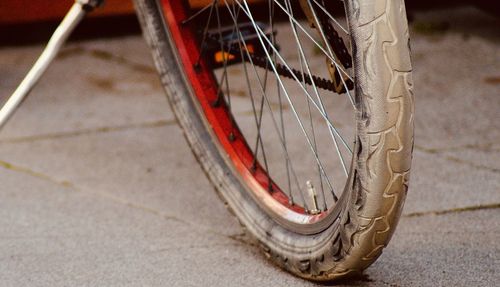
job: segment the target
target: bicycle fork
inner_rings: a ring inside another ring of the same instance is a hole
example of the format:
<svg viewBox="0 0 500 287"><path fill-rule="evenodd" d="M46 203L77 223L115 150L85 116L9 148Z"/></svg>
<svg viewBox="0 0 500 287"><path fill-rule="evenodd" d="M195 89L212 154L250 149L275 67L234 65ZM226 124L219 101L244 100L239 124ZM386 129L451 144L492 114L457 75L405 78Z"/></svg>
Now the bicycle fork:
<svg viewBox="0 0 500 287"><path fill-rule="evenodd" d="M14 92L5 103L0 110L0 130L7 122L39 80L49 66L52 62L63 45L76 27L87 14L102 4L105 0L75 0L75 2L70 9L51 37L47 45L33 66L19 85Z"/></svg>

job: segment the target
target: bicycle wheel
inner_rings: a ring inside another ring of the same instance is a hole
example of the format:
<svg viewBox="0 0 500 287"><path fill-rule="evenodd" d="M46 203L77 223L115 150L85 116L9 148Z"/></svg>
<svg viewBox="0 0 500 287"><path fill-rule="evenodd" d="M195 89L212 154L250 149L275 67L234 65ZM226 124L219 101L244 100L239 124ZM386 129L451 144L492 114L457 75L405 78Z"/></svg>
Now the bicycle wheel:
<svg viewBox="0 0 500 287"><path fill-rule="evenodd" d="M388 242L398 221L407 191L413 143L413 102L408 30L404 2L400 0L362 1L348 0L344 2L316 0L223 1L211 0L205 5L183 0L148 1L136 0L136 6L145 37L150 47L169 101L195 156L228 207L237 217L248 233L257 239L268 258L290 272L311 280L329 280L360 272L374 262Z"/></svg>

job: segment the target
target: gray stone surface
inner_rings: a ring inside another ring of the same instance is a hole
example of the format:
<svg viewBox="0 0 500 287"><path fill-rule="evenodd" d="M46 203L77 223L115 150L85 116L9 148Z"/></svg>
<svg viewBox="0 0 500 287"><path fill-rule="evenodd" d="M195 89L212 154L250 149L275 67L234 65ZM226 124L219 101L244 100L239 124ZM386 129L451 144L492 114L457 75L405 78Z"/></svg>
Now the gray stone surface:
<svg viewBox="0 0 500 287"><path fill-rule="evenodd" d="M256 248L246 241L238 224L221 203L190 152L167 104L144 43L138 35L124 38L70 43L11 121L0 134L0 286L254 286L316 286L283 272L269 263ZM403 217L391 243L379 260L362 277L339 283L357 286L495 286L500 280L500 161L499 90L500 38L492 18L471 8L460 8L448 12L436 11L416 14L412 29L412 44L415 70L416 104L416 145L411 185ZM13 90L40 50L41 46L0 48L0 95L2 99ZM444 21L450 23L444 31L428 29Z"/></svg>

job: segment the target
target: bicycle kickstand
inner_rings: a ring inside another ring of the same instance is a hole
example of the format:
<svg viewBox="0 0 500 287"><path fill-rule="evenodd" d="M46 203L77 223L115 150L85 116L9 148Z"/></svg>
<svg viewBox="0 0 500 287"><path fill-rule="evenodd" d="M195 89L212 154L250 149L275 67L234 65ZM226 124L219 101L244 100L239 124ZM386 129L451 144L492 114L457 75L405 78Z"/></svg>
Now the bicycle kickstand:
<svg viewBox="0 0 500 287"><path fill-rule="evenodd" d="M62 46L70 35L86 14L93 10L102 4L105 0L75 0L75 2L70 9L51 37L47 45L33 66L23 80L19 85L0 110L0 131L32 89L52 62Z"/></svg>

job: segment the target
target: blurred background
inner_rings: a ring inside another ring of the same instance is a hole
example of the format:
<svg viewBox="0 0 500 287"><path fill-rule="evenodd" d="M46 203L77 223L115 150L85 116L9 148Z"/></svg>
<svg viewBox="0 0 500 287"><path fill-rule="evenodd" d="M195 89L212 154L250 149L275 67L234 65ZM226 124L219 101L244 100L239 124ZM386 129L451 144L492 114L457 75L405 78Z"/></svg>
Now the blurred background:
<svg viewBox="0 0 500 287"><path fill-rule="evenodd" d="M0 31L2 35L0 45L19 45L46 41L72 4L73 0L65 0L53 2L48 5L46 1L38 0L3 0L0 4ZM78 39L127 35L139 33L139 27L134 15L134 8L131 0L106 0L104 6L89 15L74 34L73 39ZM493 17L500 17L500 5L493 0L443 0L439 1L425 0L407 0L406 4L408 17L412 23L415 18L415 13L436 10L440 10L441 19L433 19L433 21L421 21L416 23L417 28L416 32L426 34L444 32L452 28L446 12L458 7L464 7L471 6L481 10ZM498 31L498 21L492 21L491 31Z"/></svg>

